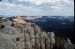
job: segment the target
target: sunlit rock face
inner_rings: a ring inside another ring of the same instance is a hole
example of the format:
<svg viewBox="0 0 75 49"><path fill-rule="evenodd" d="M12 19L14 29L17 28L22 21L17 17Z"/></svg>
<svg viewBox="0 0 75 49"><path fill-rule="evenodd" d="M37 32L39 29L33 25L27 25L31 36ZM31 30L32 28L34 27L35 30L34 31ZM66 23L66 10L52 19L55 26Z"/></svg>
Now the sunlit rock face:
<svg viewBox="0 0 75 49"><path fill-rule="evenodd" d="M24 21L21 17L17 16L16 19L14 19L12 20L19 24L26 24L25 19Z"/></svg>
<svg viewBox="0 0 75 49"><path fill-rule="evenodd" d="M14 27L10 26L10 25L5 27L4 29L0 30L0 36L1 34L0 39L0 49L53 49L53 47L55 43L55 39L54 38L55 36L53 32L49 32L47 33L43 31L42 30L40 27L33 23L26 23L26 25L17 24L16 23Z"/></svg>

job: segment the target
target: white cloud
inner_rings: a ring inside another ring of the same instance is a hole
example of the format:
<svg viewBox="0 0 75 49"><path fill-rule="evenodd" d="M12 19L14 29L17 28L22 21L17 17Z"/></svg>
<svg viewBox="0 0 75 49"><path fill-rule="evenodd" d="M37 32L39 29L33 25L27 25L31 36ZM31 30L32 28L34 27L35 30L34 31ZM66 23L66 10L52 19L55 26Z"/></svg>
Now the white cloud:
<svg viewBox="0 0 75 49"><path fill-rule="evenodd" d="M55 11L55 10L58 11L63 10L65 8L58 6L52 6L54 7L50 7Z"/></svg>
<svg viewBox="0 0 75 49"><path fill-rule="evenodd" d="M60 0L27 0L27 1L37 5L39 5L47 3L54 4L60 2ZM24 0L24 1L25 1L26 0Z"/></svg>
<svg viewBox="0 0 75 49"><path fill-rule="evenodd" d="M65 0L18 0L17 2L21 2L21 4L16 4L16 3L9 3L9 2L0 2L0 8L6 8L6 9L9 9L9 13L21 14L22 15L22 14L31 14L31 15L51 15L52 14L60 15L60 13L62 14L62 13L64 14L67 13L66 15L69 15L70 10L73 13L73 6L74 6L74 4L72 0L67 0L65 1ZM34 5L26 6L26 3L24 4L24 2L29 2L29 3L32 3ZM68 7L69 4L72 8ZM67 6L68 8L66 8ZM0 12L3 11L2 10ZM23 2L23 5L22 2ZM69 12L66 11L69 11ZM14 11L12 12L12 11ZM52 13L50 14L50 13ZM70 13L70 14L72 14ZM48 4L47 4L48 3ZM46 4L47 4L47 5Z"/></svg>
<svg viewBox="0 0 75 49"><path fill-rule="evenodd" d="M30 2L35 4L38 5L47 3L54 4L61 2L63 2L65 4L73 4L73 0L17 0L20 2Z"/></svg>
<svg viewBox="0 0 75 49"><path fill-rule="evenodd" d="M26 2L28 0L17 0L20 2Z"/></svg>
<svg viewBox="0 0 75 49"><path fill-rule="evenodd" d="M15 6L17 5L8 3L2 2L4 3L0 3L0 6L3 7L17 7Z"/></svg>
<svg viewBox="0 0 75 49"><path fill-rule="evenodd" d="M19 12L23 12L21 13L26 12L39 12L40 10L41 9L33 8L33 6L25 6L21 4L17 4L19 5L15 4L5 3L0 3L0 8L4 8L3 9L5 8L10 10L10 9L14 11L15 13L15 11Z"/></svg>

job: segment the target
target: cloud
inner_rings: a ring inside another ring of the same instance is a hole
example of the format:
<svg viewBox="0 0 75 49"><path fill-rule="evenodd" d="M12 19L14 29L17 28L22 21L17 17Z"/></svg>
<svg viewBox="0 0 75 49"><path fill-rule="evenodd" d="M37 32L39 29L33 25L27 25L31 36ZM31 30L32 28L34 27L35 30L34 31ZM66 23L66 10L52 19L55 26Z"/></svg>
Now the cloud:
<svg viewBox="0 0 75 49"><path fill-rule="evenodd" d="M18 2L30 2L37 5L48 3L52 4L56 4L61 2L62 3L63 2L65 4L73 4L73 0L18 0Z"/></svg>
<svg viewBox="0 0 75 49"><path fill-rule="evenodd" d="M0 14L3 15L1 14L5 15L34 15L39 13L40 11L40 9L34 8L31 6L25 6L21 4L12 4L3 2L1 3L0 1ZM33 12L34 12L34 13L33 14ZM13 13L14 14L12 14L12 13Z"/></svg>
<svg viewBox="0 0 75 49"><path fill-rule="evenodd" d="M61 1L59 0L19 0L19 2L27 2L38 3L38 4L41 3L55 3Z"/></svg>
<svg viewBox="0 0 75 49"><path fill-rule="evenodd" d="M19 15L17 14L21 15L73 15L74 11L73 13L74 7L74 2L71 0L5 0L1 2L0 3L0 11L1 9L0 14L2 12L6 13L4 12L8 13L5 11L7 10L10 12L8 14L12 13L11 14L11 16L13 12L16 16L16 14ZM71 11L71 12L70 13L70 11ZM65 13L66 13L67 14L65 14Z"/></svg>
<svg viewBox="0 0 75 49"><path fill-rule="evenodd" d="M5 7L17 7L15 6L17 5L8 3L2 2L4 3L0 3L0 5L2 8Z"/></svg>

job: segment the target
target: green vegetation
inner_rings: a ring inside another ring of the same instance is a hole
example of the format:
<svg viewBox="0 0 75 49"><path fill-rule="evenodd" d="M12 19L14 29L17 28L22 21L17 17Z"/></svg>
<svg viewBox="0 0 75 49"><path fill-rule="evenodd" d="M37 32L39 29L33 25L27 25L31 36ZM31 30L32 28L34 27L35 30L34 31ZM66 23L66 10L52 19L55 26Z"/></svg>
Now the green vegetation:
<svg viewBox="0 0 75 49"><path fill-rule="evenodd" d="M2 17L0 17L0 24L2 21Z"/></svg>
<svg viewBox="0 0 75 49"><path fill-rule="evenodd" d="M0 17L0 29L6 27L2 24L4 21L2 18L4 17Z"/></svg>

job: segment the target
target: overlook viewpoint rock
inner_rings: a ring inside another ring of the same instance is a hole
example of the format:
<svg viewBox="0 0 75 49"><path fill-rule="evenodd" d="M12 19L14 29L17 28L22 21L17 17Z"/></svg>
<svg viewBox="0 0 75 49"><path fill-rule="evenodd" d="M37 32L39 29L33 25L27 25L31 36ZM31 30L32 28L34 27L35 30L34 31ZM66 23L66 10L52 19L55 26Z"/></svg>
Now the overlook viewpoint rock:
<svg viewBox="0 0 75 49"><path fill-rule="evenodd" d="M55 36L53 32L49 32L47 33L40 28L40 27L33 23L28 23L24 25L19 24L15 24L14 26L9 25L12 23L9 21L8 22L4 22L5 26L4 28L0 29L0 49L53 49L53 47L55 43L55 39L54 38Z"/></svg>

